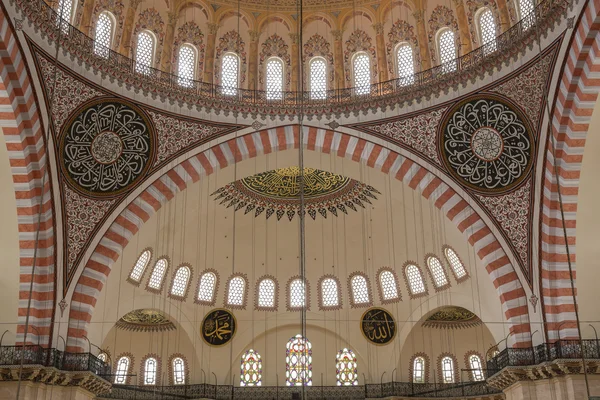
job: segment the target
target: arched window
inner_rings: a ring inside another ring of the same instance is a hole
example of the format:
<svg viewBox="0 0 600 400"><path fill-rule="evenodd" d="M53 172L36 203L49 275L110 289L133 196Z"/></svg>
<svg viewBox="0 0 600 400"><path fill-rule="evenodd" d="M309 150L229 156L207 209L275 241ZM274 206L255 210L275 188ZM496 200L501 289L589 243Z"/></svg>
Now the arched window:
<svg viewBox="0 0 600 400"><path fill-rule="evenodd" d="M308 309L309 308L307 291L306 282L299 278L292 278L288 285L288 311L296 311L301 310L304 308Z"/></svg>
<svg viewBox="0 0 600 400"><path fill-rule="evenodd" d="M339 351L336 357L336 370L337 386L354 386L358 385L358 381L357 362L356 357L353 351L346 348Z"/></svg>
<svg viewBox="0 0 600 400"><path fill-rule="evenodd" d="M73 13L73 0L59 0L57 10L56 9L57 15L57 19L56 24L60 26L63 34L69 34L69 27Z"/></svg>
<svg viewBox="0 0 600 400"><path fill-rule="evenodd" d="M262 310L273 311L277 309L276 302L276 289L277 285L274 279L270 277L267 277L260 280L258 284L257 295L257 301L256 305L258 310Z"/></svg>
<svg viewBox="0 0 600 400"><path fill-rule="evenodd" d="M379 283L379 291L382 303L391 303L400 300L400 291L399 291L397 278L395 274L392 270L385 268L380 270L378 277Z"/></svg>
<svg viewBox="0 0 600 400"><path fill-rule="evenodd" d="M227 290L226 305L230 307L239 308L245 307L246 289L246 281L241 275L237 275L230 278L229 282L227 286Z"/></svg>
<svg viewBox="0 0 600 400"><path fill-rule="evenodd" d="M421 356L418 356L414 358L413 363L413 382L416 383L425 383L425 373L426 363L425 358Z"/></svg>
<svg viewBox="0 0 600 400"><path fill-rule="evenodd" d="M108 58L110 51L112 43L113 34L115 23L114 17L107 11L103 11L99 16L97 20L96 26L94 46L94 53L101 57Z"/></svg>
<svg viewBox="0 0 600 400"><path fill-rule="evenodd" d="M493 52L497 49L496 36L496 28L494 18L491 10L487 7L479 10L477 18L481 44L483 47L484 54L488 54Z"/></svg>
<svg viewBox="0 0 600 400"><path fill-rule="evenodd" d="M313 99L326 99L327 93L327 64L324 58L320 57L314 57L310 60L309 67L309 76L310 98Z"/></svg>
<svg viewBox="0 0 600 400"><path fill-rule="evenodd" d="M217 277L216 273L212 271L205 271L200 277L198 285L197 295L196 302L200 304L207 305L214 305L216 295Z"/></svg>
<svg viewBox="0 0 600 400"><path fill-rule="evenodd" d="M427 259L427 265L436 289L441 289L445 288L449 286L449 282L445 272L440 261L437 257L433 256L429 256Z"/></svg>
<svg viewBox="0 0 600 400"><path fill-rule="evenodd" d="M409 85L414 83L414 68L413 51L411 46L405 43L402 43L397 46L396 50L397 68L397 75L401 86Z"/></svg>
<svg viewBox="0 0 600 400"><path fill-rule="evenodd" d="M526 30L530 28L533 24L535 20L534 5L534 0L517 0L517 7L519 11L519 16L523 23L523 29Z"/></svg>
<svg viewBox="0 0 600 400"><path fill-rule="evenodd" d="M261 386L262 382L262 364L261 357L258 353L251 349L243 354L241 358L241 365L240 386Z"/></svg>
<svg viewBox="0 0 600 400"><path fill-rule="evenodd" d="M157 359L153 357L150 357L145 360L144 367L144 385L155 385L157 377Z"/></svg>
<svg viewBox="0 0 600 400"><path fill-rule="evenodd" d="M437 34L438 49L440 64L444 73L456 71L457 67L456 60L457 56L457 52L454 32L448 28L442 28Z"/></svg>
<svg viewBox="0 0 600 400"><path fill-rule="evenodd" d="M130 358L126 356L123 356L118 360L115 375L114 384L126 384L128 376L130 363Z"/></svg>
<svg viewBox="0 0 600 400"><path fill-rule="evenodd" d="M162 289L162 285L165 277L168 266L168 261L164 258L160 258L156 263L153 270L148 283L148 288L155 291L159 291Z"/></svg>
<svg viewBox="0 0 600 400"><path fill-rule="evenodd" d="M426 289L420 269L416 265L412 264L408 264L405 268L405 278L408 282L409 289L412 296L416 296L426 294Z"/></svg>
<svg viewBox="0 0 600 400"><path fill-rule="evenodd" d="M312 344L306 339L299 334L289 340L286 346L286 386L312 386Z"/></svg>
<svg viewBox="0 0 600 400"><path fill-rule="evenodd" d="M173 385L184 385L186 382L185 360L181 357L174 357L171 363L172 363Z"/></svg>
<svg viewBox="0 0 600 400"><path fill-rule="evenodd" d="M320 293L319 292L320 308L322 310L335 310L340 308L341 304L340 293L340 289L339 284L336 277L331 276L326 276L320 279L319 289Z"/></svg>
<svg viewBox="0 0 600 400"><path fill-rule="evenodd" d="M153 64L155 48L155 37L151 32L147 31L142 31L138 33L136 51L136 72L144 74L149 74L151 68Z"/></svg>
<svg viewBox="0 0 600 400"><path fill-rule="evenodd" d="M470 354L468 357L469 366L471 370L471 375L473 380L476 381L482 381L485 379L483 371L482 362L480 357L476 354Z"/></svg>
<svg viewBox="0 0 600 400"><path fill-rule="evenodd" d="M139 284L142 278L151 258L152 252L148 249L144 250L138 258L129 276L129 280L135 284Z"/></svg>
<svg viewBox="0 0 600 400"><path fill-rule="evenodd" d="M183 265L176 269L173 279L170 293L172 297L183 299L186 296L191 272L190 267Z"/></svg>
<svg viewBox="0 0 600 400"><path fill-rule="evenodd" d="M444 249L444 254L449 265L450 265L454 275L457 281L461 282L467 278L468 278L467 272L463 264L458 256L452 248L445 246Z"/></svg>
<svg viewBox="0 0 600 400"><path fill-rule="evenodd" d="M100 353L97 358L101 361L105 363L107 362L107 354L105 353Z"/></svg>
<svg viewBox="0 0 600 400"><path fill-rule="evenodd" d="M368 305L372 302L371 301L370 291L367 279L364 275L359 273L355 273L350 276L350 282L351 296L350 298L352 307Z"/></svg>
<svg viewBox="0 0 600 400"><path fill-rule="evenodd" d="M454 362L450 356L446 356L441 359L442 383L454 383L455 379Z"/></svg>
<svg viewBox="0 0 600 400"><path fill-rule="evenodd" d="M179 49L177 61L178 63L178 81L179 85L186 87L192 87L195 76L197 53L195 47L187 43L182 45Z"/></svg>
<svg viewBox="0 0 600 400"><path fill-rule="evenodd" d="M266 67L265 75L266 91L266 96L267 100L281 100L283 97L283 88L284 70L284 66L282 60L276 57L272 57L267 60Z"/></svg>
<svg viewBox="0 0 600 400"><path fill-rule="evenodd" d="M360 95L366 94L370 93L371 75L370 57L364 52L359 52L354 55L352 62L354 79L354 86L355 94Z"/></svg>
<svg viewBox="0 0 600 400"><path fill-rule="evenodd" d="M239 76L239 64L240 66L239 58L236 54L232 53L225 53L222 58L221 63L221 79L222 93L225 95L236 95L237 93Z"/></svg>

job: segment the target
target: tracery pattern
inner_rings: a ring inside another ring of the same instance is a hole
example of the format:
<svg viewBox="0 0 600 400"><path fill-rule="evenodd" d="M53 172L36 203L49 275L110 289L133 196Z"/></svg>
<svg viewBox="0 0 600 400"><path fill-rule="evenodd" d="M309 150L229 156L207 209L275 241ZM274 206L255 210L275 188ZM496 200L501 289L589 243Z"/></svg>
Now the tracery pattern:
<svg viewBox="0 0 600 400"><path fill-rule="evenodd" d="M186 43L192 44L196 50L196 76L200 76L204 70L204 60L205 50L204 35L199 26L193 21L188 21L179 27L173 43L173 48L172 65L177 66L178 64L179 50L182 45Z"/></svg>
<svg viewBox="0 0 600 400"><path fill-rule="evenodd" d="M368 54L370 61L371 75L371 82L376 82L377 72L377 65L376 50L371 38L364 30L357 29L351 33L345 43L344 62L346 80L349 87L354 86L354 82L352 81L353 73L353 57L355 53L362 51L366 52Z"/></svg>
<svg viewBox="0 0 600 400"><path fill-rule="evenodd" d="M223 55L228 52L234 52L239 58L239 81L238 86L244 83L246 78L247 62L247 55L245 49L245 43L240 35L234 30L230 30L220 37L215 54L215 81L217 84L221 84L221 60Z"/></svg>
<svg viewBox="0 0 600 400"><path fill-rule="evenodd" d="M353 351L345 348L338 352L336 359L336 372L337 386L354 386L358 385L357 359Z"/></svg>
<svg viewBox="0 0 600 400"><path fill-rule="evenodd" d="M494 98L475 98L459 105L450 113L443 127L440 146L446 166L457 179L471 188L485 192L500 192L509 190L520 183L525 177L531 166L534 142L531 132L526 122L519 112L504 102Z"/></svg>
<svg viewBox="0 0 600 400"><path fill-rule="evenodd" d="M155 34L157 43L155 44L154 63L156 64L162 53L162 48L165 34L164 29L164 22L160 14L155 8L151 7L141 12L140 14L132 36L132 43L131 47L132 51L132 57L135 58L138 33L144 30L148 30ZM154 65L150 66L154 68Z"/></svg>
<svg viewBox="0 0 600 400"><path fill-rule="evenodd" d="M241 358L241 363L240 386L261 386L262 382L262 363L260 354L256 352L252 349L250 349L244 353Z"/></svg>
<svg viewBox="0 0 600 400"><path fill-rule="evenodd" d="M299 334L289 340L286 346L286 386L312 386L312 344L306 339Z"/></svg>
<svg viewBox="0 0 600 400"><path fill-rule="evenodd" d="M419 47L416 35L413 26L404 20L398 19L392 26L388 34L388 42L386 48L388 67L390 76L394 76L396 68L394 64L396 62L397 58L394 52L398 43L405 42L411 46L413 53L413 59L416 66L421 65L421 59Z"/></svg>
<svg viewBox="0 0 600 400"><path fill-rule="evenodd" d="M327 78L331 88L333 87L334 77L334 61L329 42L322 36L317 33L309 38L303 46L305 62L310 63L313 57L323 57L326 61ZM308 87L307 82L309 78L305 73L311 68L304 68L305 74L304 78L305 80L305 87Z"/></svg>
<svg viewBox="0 0 600 400"><path fill-rule="evenodd" d="M270 57L278 57L284 62L285 83L284 88L289 88L291 80L291 59L288 50L289 47L282 37L275 33L262 42L261 51L259 55L259 82L263 87L265 83L265 64Z"/></svg>
<svg viewBox="0 0 600 400"><path fill-rule="evenodd" d="M429 27L428 38L430 49L432 64L437 64L437 52L436 34L441 28L448 27L454 34L456 44L459 30L457 22L451 9L443 5L438 5L432 12L428 23Z"/></svg>

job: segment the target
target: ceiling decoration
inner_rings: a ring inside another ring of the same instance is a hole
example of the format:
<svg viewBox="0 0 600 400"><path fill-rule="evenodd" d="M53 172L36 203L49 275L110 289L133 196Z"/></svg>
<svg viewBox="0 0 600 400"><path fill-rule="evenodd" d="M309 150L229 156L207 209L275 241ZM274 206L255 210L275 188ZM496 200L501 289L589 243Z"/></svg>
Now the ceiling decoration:
<svg viewBox="0 0 600 400"><path fill-rule="evenodd" d="M509 104L508 100L490 95L476 95L458 104L449 110L441 127L439 147L444 163L452 175L465 185L477 191L487 193L501 193L509 191L521 183L531 168L535 144L529 122L519 109Z"/></svg>
<svg viewBox="0 0 600 400"><path fill-rule="evenodd" d="M76 191L93 196L114 196L134 185L142 178L150 165L153 157L155 137L152 125L143 112L136 106L126 101L118 99L103 98L87 103L76 111L63 128L60 144L61 167L67 180Z"/></svg>
<svg viewBox="0 0 600 400"><path fill-rule="evenodd" d="M274 213L279 221L286 214L290 222L300 210L300 169L296 167L288 167L265 172L235 181L219 189L212 194L218 200L229 208L233 206L235 211L245 208L245 215L253 210L256 217L266 211L266 219L270 218ZM365 208L364 203L372 204L370 199L377 199L376 194L381 194L374 187L344 176L325 171L312 168L304 168L304 189L305 211L315 220L317 213L326 218L328 212L337 216L338 209L347 215L349 209L357 211L356 205Z"/></svg>
<svg viewBox="0 0 600 400"><path fill-rule="evenodd" d="M455 329L468 328L480 325L482 322L475 314L468 310L461 307L453 306L446 306L448 307L443 307L428 317L422 325L426 327L448 329Z"/></svg>
<svg viewBox="0 0 600 400"><path fill-rule="evenodd" d="M176 329L175 325L159 311L150 309L138 309L125 314L116 324L117 327L126 330L141 332L156 332L174 330Z"/></svg>

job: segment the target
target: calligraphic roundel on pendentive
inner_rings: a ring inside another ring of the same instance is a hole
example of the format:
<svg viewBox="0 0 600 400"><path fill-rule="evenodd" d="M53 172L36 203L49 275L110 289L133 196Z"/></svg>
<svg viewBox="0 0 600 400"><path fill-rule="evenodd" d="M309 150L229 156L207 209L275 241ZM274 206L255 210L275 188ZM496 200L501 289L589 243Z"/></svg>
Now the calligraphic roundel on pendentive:
<svg viewBox="0 0 600 400"><path fill-rule="evenodd" d="M235 317L229 310L223 309L212 309L204 318L201 327L201 336L206 343L212 346L221 346L226 344L232 340L236 332L237 324Z"/></svg>
<svg viewBox="0 0 600 400"><path fill-rule="evenodd" d="M383 308L373 307L363 313L360 323L360 328L363 335L368 341L376 345L385 345L390 343L395 337L397 328L396 323L391 313L384 309Z"/></svg>
<svg viewBox="0 0 600 400"><path fill-rule="evenodd" d="M494 194L506 192L520 185L528 175L531 169L535 148L533 133L530 122L521 110L509 100L497 95L486 94L472 96L458 103L449 109L442 121L438 135L440 156L449 171L458 181L476 191L486 194Z"/></svg>
<svg viewBox="0 0 600 400"><path fill-rule="evenodd" d="M101 97L86 103L77 109L68 120L61 133L60 145L61 167L67 180L74 189L86 195L106 197L115 196L132 187L142 179L150 166L154 157L156 140L154 128L150 120L142 110L131 102L122 99Z"/></svg>

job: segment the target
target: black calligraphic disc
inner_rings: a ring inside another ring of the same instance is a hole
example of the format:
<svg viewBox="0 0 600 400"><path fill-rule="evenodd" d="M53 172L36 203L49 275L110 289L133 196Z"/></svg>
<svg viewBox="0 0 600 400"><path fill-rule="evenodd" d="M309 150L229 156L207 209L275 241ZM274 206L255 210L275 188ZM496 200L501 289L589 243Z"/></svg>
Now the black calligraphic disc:
<svg viewBox="0 0 600 400"><path fill-rule="evenodd" d="M206 343L212 346L221 346L226 344L231 341L236 331L237 325L235 317L229 310L223 309L213 309L203 319L201 327L201 336Z"/></svg>
<svg viewBox="0 0 600 400"><path fill-rule="evenodd" d="M360 328L363 335L368 341L376 345L385 345L391 342L395 337L397 328L393 316L386 309L374 307L369 309L362 315L360 323Z"/></svg>

